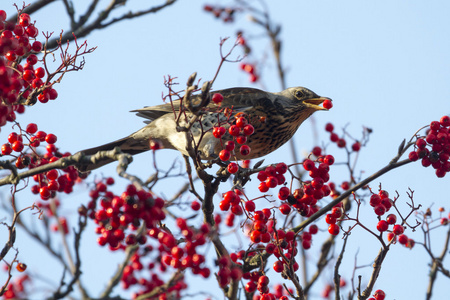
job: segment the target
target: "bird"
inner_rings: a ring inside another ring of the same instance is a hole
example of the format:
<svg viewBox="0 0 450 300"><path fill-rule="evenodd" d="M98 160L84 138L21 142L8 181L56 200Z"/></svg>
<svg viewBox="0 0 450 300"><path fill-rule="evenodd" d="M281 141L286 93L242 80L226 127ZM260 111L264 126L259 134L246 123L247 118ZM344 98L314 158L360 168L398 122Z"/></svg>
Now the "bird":
<svg viewBox="0 0 450 300"><path fill-rule="evenodd" d="M214 137L212 129L217 126L230 127L234 117L245 116L254 129L253 134L247 137L246 144L252 149L248 155L243 155L237 150L232 157L237 160L252 159L264 156L274 151L291 139L301 124L315 112L327 109L320 105L326 100L332 100L327 97L321 97L306 87L292 87L279 92L273 93L254 88L237 87L220 90L211 91L210 95L219 94L223 96L223 100L218 104L210 101L201 111L197 121L192 123L191 131L192 137L198 150L200 159L205 160L212 160L217 158L224 145L224 141L234 139L227 132L222 139ZM163 148L177 150L184 155L188 155L186 133L176 129L187 125L197 115L182 107L181 100L175 100L170 103L147 107L131 111L137 113L137 116L145 118L146 126L124 138L96 147L80 151L85 155L93 155L100 151L111 150L118 146L122 152L133 155L150 150L150 141L158 141ZM96 169L113 161L111 158L82 166L78 169L84 172ZM191 95L193 104L201 102L201 94Z"/></svg>

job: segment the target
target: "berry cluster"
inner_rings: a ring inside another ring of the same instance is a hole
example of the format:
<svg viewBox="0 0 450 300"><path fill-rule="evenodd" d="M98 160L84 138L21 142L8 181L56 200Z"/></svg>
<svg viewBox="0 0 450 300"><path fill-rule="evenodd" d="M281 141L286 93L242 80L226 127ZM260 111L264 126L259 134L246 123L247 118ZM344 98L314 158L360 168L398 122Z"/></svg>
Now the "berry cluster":
<svg viewBox="0 0 450 300"><path fill-rule="evenodd" d="M15 278L15 280L9 283L7 288L3 295L2 294L3 299L18 299L27 298L27 294L25 290L25 284L32 280L30 278L27 274Z"/></svg>
<svg viewBox="0 0 450 300"><path fill-rule="evenodd" d="M213 128L213 132L214 137L219 139L223 142L222 140L227 133L231 136L232 140L225 141L225 145L222 145L224 149L219 152L219 158L223 161L227 161L231 158L236 146L236 143L240 145L239 152L241 156L245 156L249 155L251 150L249 146L245 144L247 141L247 137L254 133L254 128L248 121L244 114L239 113L235 116L234 120L227 129L223 126L217 126ZM233 167L229 167L235 172L229 172L234 174L238 170L237 165ZM214 96L219 94L214 94L213 99ZM229 138L227 135L227 139Z"/></svg>
<svg viewBox="0 0 450 300"><path fill-rule="evenodd" d="M225 7L215 6L209 4L205 4L203 8L206 12L212 13L216 18L220 18L223 22L228 23L230 23L234 21L234 15L237 9Z"/></svg>
<svg viewBox="0 0 450 300"><path fill-rule="evenodd" d="M20 113L24 113L24 106L20 104L20 98L26 98L35 90L39 90L38 100L44 103L54 99L58 96L57 92L53 89L51 85L45 86L43 79L46 75L46 71L43 67L35 67L39 61L35 53L41 52L43 47L41 42L35 40L38 34L38 29L36 28L29 15L25 13L20 14L16 23L10 23L5 21L7 16L5 11L0 10L0 127L15 120L15 112ZM23 58L27 58L25 65L20 64Z"/></svg>
<svg viewBox="0 0 450 300"><path fill-rule="evenodd" d="M346 140L344 138L340 138L338 134L334 132L334 125L331 123L327 123L325 126L325 131L329 132L330 134L330 138L331 142L336 143L336 145L340 148L345 148L347 144ZM359 151L361 147L361 143L358 141L356 141L351 145L352 151L357 152ZM328 106L332 103L327 104L327 108L325 105L325 101L323 105L323 106L329 110Z"/></svg>
<svg viewBox="0 0 450 300"><path fill-rule="evenodd" d="M440 120L431 122L429 130L426 137L417 139L415 146L416 150L409 153L409 159L412 161L416 161L420 159L424 167L429 167L430 165L435 169L436 176L440 178L444 177L450 170L450 116L443 116Z"/></svg>
<svg viewBox="0 0 450 300"><path fill-rule="evenodd" d="M242 278L243 274L242 268L238 266L233 264L231 259L229 258L231 257L222 256L218 261L219 270L217 273L217 277L220 287L224 287L228 285L232 280L234 281L238 281Z"/></svg>
<svg viewBox="0 0 450 300"><path fill-rule="evenodd" d="M111 250L116 250L119 248L123 248L127 245L140 244L145 244L146 240L146 235L136 236L133 232L125 236L125 231L128 227L133 230L137 230L143 220L149 230L155 226L156 222L165 219L165 214L162 210L165 201L160 198L154 198L151 193L141 190L137 190L134 185L128 185L127 189L119 196L108 190L106 186L114 184L114 180L111 177L97 183L94 189L90 191L91 200L88 204L88 209L87 214L98 226L96 232L101 235L98 239L98 243L102 246L108 244Z"/></svg>
<svg viewBox="0 0 450 300"><path fill-rule="evenodd" d="M393 225L392 230L388 232L387 237L388 242L396 243L397 241L401 244L411 249L414 245L414 240L408 238L404 233L404 226L397 224L397 216L392 213L386 216L385 220L379 220L376 227L379 232L385 232L389 230L389 226ZM385 190L381 190L376 194L372 194L370 198L369 203L374 209L375 214L380 218L382 216L391 209L394 203L389 197L389 193Z"/></svg>
<svg viewBox="0 0 450 300"><path fill-rule="evenodd" d="M259 76L257 74L255 70L255 65L253 64L245 63L241 63L240 66L241 70L249 74L249 81L253 83L257 82L259 80Z"/></svg>
<svg viewBox="0 0 450 300"><path fill-rule="evenodd" d="M47 133L43 131L38 131L37 124L31 123L27 125L25 130L19 127L19 132L12 132L7 139L9 141L1 146L1 156L9 155L15 159L15 165L19 170L27 167L31 169L57 161L62 157L69 156L71 153L60 153L55 144L57 140L57 136L51 133ZM61 192L70 193L73 189L75 182L80 178L78 173L74 167L70 166L60 171L54 169L44 173L34 175L33 180L38 183L30 187L33 194L39 194L42 200L47 200L55 197L56 192ZM37 149L42 144L47 144L45 154L38 154Z"/></svg>
<svg viewBox="0 0 450 300"><path fill-rule="evenodd" d="M389 197L389 193L388 192L384 190L380 190L378 194L372 194L370 198L369 203L374 209L375 214L378 216L382 216L392 208L393 202Z"/></svg>
<svg viewBox="0 0 450 300"><path fill-rule="evenodd" d="M344 213L342 202L340 202L332 208L331 213L327 214L325 218L326 223L329 224L328 231L330 234L334 235L338 235L340 230L339 224L335 224L343 217Z"/></svg>
<svg viewBox="0 0 450 300"><path fill-rule="evenodd" d="M176 269L184 270L189 268L193 274L198 274L205 278L209 278L211 271L205 265L205 257L197 252L197 247L204 245L206 242L206 238L210 231L208 224L202 224L197 231L188 226L186 220L179 217L176 221L176 226L180 229L183 241L182 245L171 233L155 227L148 230L148 236L153 240L158 242L158 248L148 244L140 248L138 252L131 258L130 264L125 267L123 275L121 279L122 285L125 289L138 284L142 289L137 295L149 293L165 283L156 273L159 272L166 272L169 267ZM179 280L168 290L159 296L162 297L173 292L178 293L187 287L183 280ZM224 271L219 272L224 279L226 274L234 278L235 271L228 272L230 268L223 267ZM145 270L144 274L151 273L150 281L144 278L138 279L139 273ZM142 259L147 258L153 253L150 263L146 265L142 263ZM159 269L155 270L156 265L155 261L159 261ZM223 266L226 263L222 261Z"/></svg>

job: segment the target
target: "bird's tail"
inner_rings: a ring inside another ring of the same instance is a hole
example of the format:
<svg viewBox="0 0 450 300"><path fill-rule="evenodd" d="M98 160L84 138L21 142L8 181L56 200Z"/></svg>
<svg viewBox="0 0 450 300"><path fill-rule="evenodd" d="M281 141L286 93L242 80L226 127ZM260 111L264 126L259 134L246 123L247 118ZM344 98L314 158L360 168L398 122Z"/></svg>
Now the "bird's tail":
<svg viewBox="0 0 450 300"><path fill-rule="evenodd" d="M148 141L138 140L130 136L123 138L100 146L80 151L86 155L93 155L101 151L107 151L112 150L116 147L119 147L123 153L127 153L133 155L141 153L146 151L150 149L149 146ZM106 159L94 164L92 163L88 165L78 167L78 170L82 172L90 171L101 167L114 161L113 159Z"/></svg>

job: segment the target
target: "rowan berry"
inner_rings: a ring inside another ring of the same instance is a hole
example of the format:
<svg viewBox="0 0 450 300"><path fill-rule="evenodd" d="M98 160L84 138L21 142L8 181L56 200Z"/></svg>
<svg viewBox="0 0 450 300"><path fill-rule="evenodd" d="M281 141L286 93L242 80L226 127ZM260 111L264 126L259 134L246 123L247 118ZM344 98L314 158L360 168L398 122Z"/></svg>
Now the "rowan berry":
<svg viewBox="0 0 450 300"><path fill-rule="evenodd" d="M382 290L376 290L374 294L375 295L373 295L376 300L384 300L386 295L385 296L385 292Z"/></svg>
<svg viewBox="0 0 450 300"><path fill-rule="evenodd" d="M228 130L228 131L231 136L235 136L235 137L239 135L240 133L240 128L235 125L231 125Z"/></svg>
<svg viewBox="0 0 450 300"><path fill-rule="evenodd" d="M246 125L245 125L243 129L243 131L244 135L248 136L253 134L254 132L254 127L250 124Z"/></svg>
<svg viewBox="0 0 450 300"><path fill-rule="evenodd" d="M214 93L211 99L212 99L212 101L216 104L220 104L223 100L223 95L219 93Z"/></svg>
<svg viewBox="0 0 450 300"><path fill-rule="evenodd" d="M239 167L237 163L231 162L227 167L228 172L232 174L236 173L239 169Z"/></svg>
<svg viewBox="0 0 450 300"><path fill-rule="evenodd" d="M331 123L327 123L325 126L325 131L330 132L330 133L333 132L334 129L334 125Z"/></svg>
<svg viewBox="0 0 450 300"><path fill-rule="evenodd" d="M330 226L328 228L328 232L333 235L337 235L339 233L339 229L340 230L338 225L334 224L330 224Z"/></svg>
<svg viewBox="0 0 450 300"><path fill-rule="evenodd" d="M392 225L396 223L397 219L396 215L393 214L389 214L386 218L387 223L391 225Z"/></svg>
<svg viewBox="0 0 450 300"><path fill-rule="evenodd" d="M387 230L389 225L385 220L380 220L377 224L377 230L381 232L383 232Z"/></svg>
<svg viewBox="0 0 450 300"><path fill-rule="evenodd" d="M282 214L287 215L291 212L291 207L287 204L286 203L282 204L279 208L279 210L280 210Z"/></svg>
<svg viewBox="0 0 450 300"><path fill-rule="evenodd" d="M326 223L329 224L335 224L336 222L336 218L331 214L327 214L325 218Z"/></svg>
<svg viewBox="0 0 450 300"><path fill-rule="evenodd" d="M228 161L230 159L231 155L230 151L223 149L225 150L221 150L219 154L219 158L223 161Z"/></svg>
<svg viewBox="0 0 450 300"><path fill-rule="evenodd" d="M244 117L238 117L236 120L236 126L239 128L244 128L248 123L247 119Z"/></svg>
<svg viewBox="0 0 450 300"><path fill-rule="evenodd" d="M216 138L220 138L226 133L226 129L224 127L220 126L221 127L214 127L213 130L213 136Z"/></svg>
<svg viewBox="0 0 450 300"><path fill-rule="evenodd" d="M310 226L309 229L309 233L313 234L317 234L318 233L318 229L317 225L314 224Z"/></svg>
<svg viewBox="0 0 450 300"><path fill-rule="evenodd" d="M303 166L306 171L310 171L314 169L315 169L315 165L313 161L309 159L307 159L303 162Z"/></svg>
<svg viewBox="0 0 450 300"><path fill-rule="evenodd" d="M328 99L326 99L325 101L324 99L323 106L323 107L327 109L331 109L333 106L332 101Z"/></svg>
<svg viewBox="0 0 450 300"><path fill-rule="evenodd" d="M20 152L24 149L24 145L23 145L22 141L18 140L12 143L12 150L14 150L16 152Z"/></svg>
<svg viewBox="0 0 450 300"><path fill-rule="evenodd" d="M27 269L27 265L24 263L17 263L16 268L19 272L23 272Z"/></svg>
<svg viewBox="0 0 450 300"><path fill-rule="evenodd" d="M345 139L339 139L337 142L337 146L340 148L344 148L346 146L346 142Z"/></svg>
<svg viewBox="0 0 450 300"><path fill-rule="evenodd" d="M273 265L273 268L275 272L280 273L284 270L284 264L280 261L277 260Z"/></svg>
<svg viewBox="0 0 450 300"><path fill-rule="evenodd" d="M236 137L236 141L238 144L242 144L241 145L246 143L247 141L247 137L243 135L240 135Z"/></svg>
<svg viewBox="0 0 450 300"><path fill-rule="evenodd" d="M361 145L360 142L356 141L358 142L356 142L353 144L352 145L352 150L356 152L357 152L361 149Z"/></svg>
<svg viewBox="0 0 450 300"><path fill-rule="evenodd" d="M331 155L327 155L323 158L325 159L323 160L325 164L329 166L334 164L335 160L333 156Z"/></svg>
<svg viewBox="0 0 450 300"><path fill-rule="evenodd" d="M235 145L234 141L227 141L225 144L225 150L230 151L230 152L234 150L235 146Z"/></svg>
<svg viewBox="0 0 450 300"><path fill-rule="evenodd" d="M400 235L403 234L404 230L404 227L402 225L396 224L398 225L394 225L392 232L396 235Z"/></svg>
<svg viewBox="0 0 450 300"><path fill-rule="evenodd" d="M247 145L243 145L240 147L240 151L241 155L246 156L251 152L251 150L249 146Z"/></svg>
<svg viewBox="0 0 450 300"><path fill-rule="evenodd" d="M269 189L269 188L266 183L265 181L264 181L260 183L258 187L259 191L263 193L267 192Z"/></svg>
<svg viewBox="0 0 450 300"><path fill-rule="evenodd" d="M279 189L278 198L281 200L286 200L288 197L290 193L290 191L288 187L284 186Z"/></svg>
<svg viewBox="0 0 450 300"><path fill-rule="evenodd" d="M13 150L11 146L11 144L7 143L5 144L3 144L1 148L2 155L7 155L11 154Z"/></svg>
<svg viewBox="0 0 450 300"><path fill-rule="evenodd" d="M45 72L44 68L40 67L36 69L35 72L35 76L38 78L43 78L45 76Z"/></svg>
<svg viewBox="0 0 450 300"><path fill-rule="evenodd" d="M439 122L441 126L445 127L449 127L450 125L450 116L442 116Z"/></svg>
<svg viewBox="0 0 450 300"><path fill-rule="evenodd" d="M376 215L380 216L384 214L385 214L386 210L386 207L384 205L380 204L374 207L374 211Z"/></svg>

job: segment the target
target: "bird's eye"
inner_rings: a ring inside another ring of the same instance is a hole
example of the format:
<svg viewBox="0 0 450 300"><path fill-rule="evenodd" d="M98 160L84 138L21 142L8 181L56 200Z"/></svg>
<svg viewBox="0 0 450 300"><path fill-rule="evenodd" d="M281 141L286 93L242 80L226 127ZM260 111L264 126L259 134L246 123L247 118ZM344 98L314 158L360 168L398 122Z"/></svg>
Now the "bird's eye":
<svg viewBox="0 0 450 300"><path fill-rule="evenodd" d="M295 94L296 98L301 98L305 96L304 92L300 90L295 91Z"/></svg>

